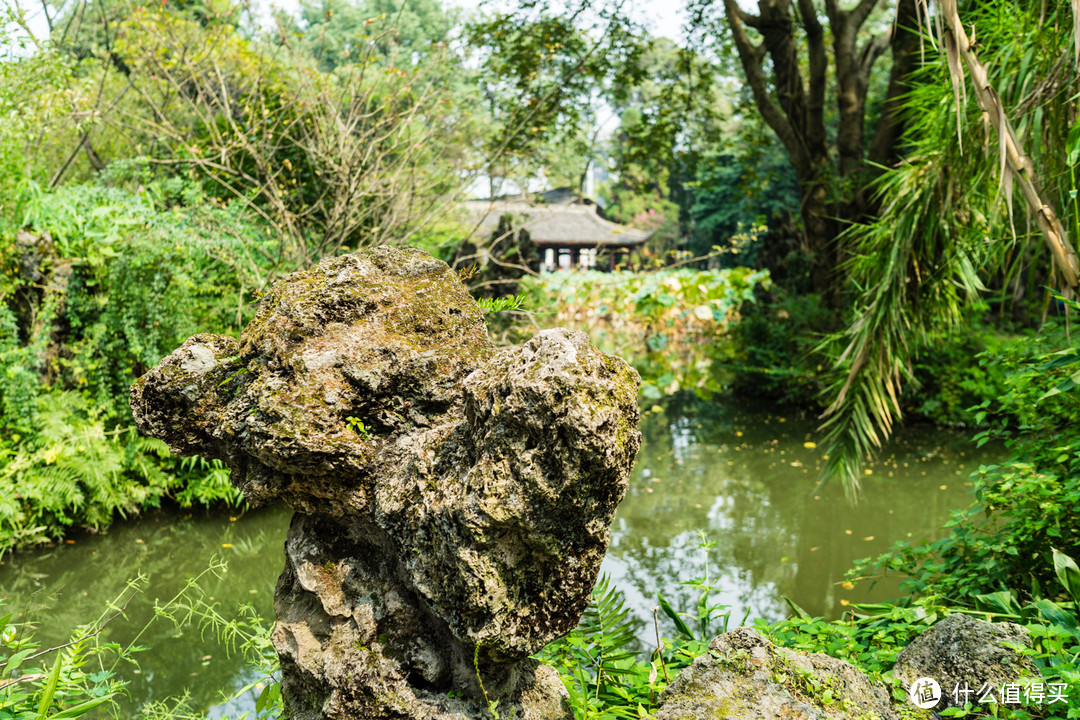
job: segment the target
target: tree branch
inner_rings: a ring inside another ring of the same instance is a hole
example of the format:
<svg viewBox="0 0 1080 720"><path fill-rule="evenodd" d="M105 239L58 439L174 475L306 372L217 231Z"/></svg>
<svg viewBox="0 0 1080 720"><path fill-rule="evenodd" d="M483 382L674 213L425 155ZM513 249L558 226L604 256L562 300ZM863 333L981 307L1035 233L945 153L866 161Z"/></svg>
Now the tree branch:
<svg viewBox="0 0 1080 720"><path fill-rule="evenodd" d="M863 46L859 54L859 70L860 80L864 86L868 84L871 71L873 66L886 49L890 48L891 40L891 31L878 34L869 39Z"/></svg>
<svg viewBox="0 0 1080 720"><path fill-rule="evenodd" d="M876 5L879 0L861 0L858 5L849 12L850 21L854 24L855 28L859 30Z"/></svg>
<svg viewBox="0 0 1080 720"><path fill-rule="evenodd" d="M807 126L806 131L810 145L821 145L826 139L824 115L825 95L827 84L827 61L825 37L822 26L818 20L812 0L799 0L799 6L807 36L809 59L809 90ZM833 5L832 0L827 0L826 6Z"/></svg>
<svg viewBox="0 0 1080 720"><path fill-rule="evenodd" d="M869 146L867 157L871 162L881 165L890 165L898 159L897 146L905 128L900 112L900 98L907 90L907 79L916 66L916 48L918 44L918 22L916 0L898 0L896 15L890 39L892 64L885 102Z"/></svg>
<svg viewBox="0 0 1080 720"><path fill-rule="evenodd" d="M737 50L756 105L763 118L792 155L803 154L803 150L789 120L770 95L767 80L762 67L763 46L756 45L750 41L741 16L744 14L738 6L736 0L724 0L725 12L731 27Z"/></svg>

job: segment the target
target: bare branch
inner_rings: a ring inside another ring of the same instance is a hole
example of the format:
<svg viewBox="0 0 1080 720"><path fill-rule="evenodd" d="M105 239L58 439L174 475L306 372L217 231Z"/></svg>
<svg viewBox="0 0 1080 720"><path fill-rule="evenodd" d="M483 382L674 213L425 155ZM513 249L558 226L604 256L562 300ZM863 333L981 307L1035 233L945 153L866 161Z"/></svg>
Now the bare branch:
<svg viewBox="0 0 1080 720"><path fill-rule="evenodd" d="M861 0L858 5L849 12L850 22L854 25L856 29L860 28L866 20L877 4L878 0Z"/></svg>

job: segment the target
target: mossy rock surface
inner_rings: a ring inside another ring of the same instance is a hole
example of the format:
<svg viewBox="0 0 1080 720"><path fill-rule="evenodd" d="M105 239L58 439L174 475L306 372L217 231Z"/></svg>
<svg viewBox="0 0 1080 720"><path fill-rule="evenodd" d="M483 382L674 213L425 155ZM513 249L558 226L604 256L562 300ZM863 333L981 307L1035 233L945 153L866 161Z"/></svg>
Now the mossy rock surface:
<svg viewBox="0 0 1080 720"><path fill-rule="evenodd" d="M1029 657L1019 653L1016 648L1032 648L1032 641L1026 628L1013 623L992 623L958 613L943 618L926 630L898 655L893 674L907 687L920 678L932 678L940 685L942 697L936 709L940 711L948 707L962 707L968 700L977 705L979 696L992 697L1000 704L1000 690L1004 685L1017 683L1024 678L1042 679L1038 669ZM973 692L966 695L964 688Z"/></svg>
<svg viewBox="0 0 1080 720"><path fill-rule="evenodd" d="M888 689L883 685L874 683L860 670L847 662L821 654L808 655L774 645L752 628L741 628L715 638L710 645L710 652L697 658L662 694L655 720L898 720L903 716L892 706Z"/></svg>
<svg viewBox="0 0 1080 720"><path fill-rule="evenodd" d="M196 335L135 384L131 402L140 430L165 440L176 452L220 458L230 467L232 480L253 504L282 503L299 511L286 544L286 569L277 587L275 644L281 657L287 703L294 718L479 717L487 712L485 692L505 717L552 718L566 715L565 689L527 657L575 626L588 600L609 540L609 528L640 442L636 399L640 378L625 362L598 351L582 333L548 329L520 347L497 351L489 342L481 312L451 269L420 250L385 247L326 260L275 285L238 341L223 336Z"/></svg>

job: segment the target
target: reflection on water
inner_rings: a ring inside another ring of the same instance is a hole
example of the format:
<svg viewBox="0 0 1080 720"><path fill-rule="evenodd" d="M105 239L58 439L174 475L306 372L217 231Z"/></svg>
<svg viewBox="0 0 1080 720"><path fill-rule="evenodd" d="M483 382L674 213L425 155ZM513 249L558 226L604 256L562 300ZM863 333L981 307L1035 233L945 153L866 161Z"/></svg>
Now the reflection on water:
<svg viewBox="0 0 1080 720"><path fill-rule="evenodd" d="M628 494L618 512L604 569L624 590L636 613L650 623L658 589L678 608L690 610L696 606L696 592L677 583L706 575L706 564L699 531L716 544L708 552L708 572L720 595L711 599L730 606L735 623L749 610L750 617L778 619L786 614L785 595L813 615L839 618L846 603L886 600L899 595L899 578L845 588L844 575L856 559L882 552L899 540L919 541L938 537L949 512L969 503L968 473L996 457L996 449L977 450L963 435L935 428L905 430L874 462L868 464L860 500L854 507L846 501L839 483L816 488L820 460L813 420L797 415L750 413L711 403L692 401L647 411L641 425L646 438L634 469Z"/></svg>
<svg viewBox="0 0 1080 720"><path fill-rule="evenodd" d="M871 465L860 504L851 508L836 484L815 491L818 457L812 420L796 415L752 413L680 393L645 412L641 426L644 438L626 497L615 518L611 546L603 569L620 585L642 622L642 638L652 637L651 618L659 589L679 608L694 608L697 596L677 583L706 573L698 530L717 543L709 552L709 575L721 591L716 601L731 605L736 623L747 609L752 617L780 618L785 595L814 615L840 616L844 603L883 599L897 595L896 581L880 583L871 591L843 588L843 575L855 559L881 552L898 540L934 538L950 510L967 505L966 475L992 454L974 450L962 436L940 430L908 430ZM76 543L10 557L0 568L0 605L18 613L46 603L50 608L39 635L42 642L63 642L71 628L94 617L140 572L150 575L149 590L127 608L126 622L115 621L106 631L108 639L126 644L151 617L154 598L169 599L216 554L229 561L228 573L203 583L224 615L234 614L238 603L251 603L263 618L271 618L273 586L283 564L282 547L290 513L281 509L246 513L238 519L157 514L116 526L103 536L75 537ZM219 701L219 690L241 688L248 680L245 665L194 628L179 630L158 622L139 642L151 648L138 656L142 673L127 675L132 681L130 707L190 690L194 707L207 708Z"/></svg>
<svg viewBox="0 0 1080 720"><path fill-rule="evenodd" d="M74 536L74 542L47 550L10 555L0 567L0 614L38 615L38 641L48 645L63 643L76 626L97 618L140 572L149 576L149 587L128 604L123 615L109 624L102 638L127 646L152 618L155 599L164 603L185 587L187 580L205 571L215 556L226 559L229 569L219 577L208 574L199 582L212 602L225 617L237 617L238 604L250 604L262 618L272 618L273 585L284 564L282 550L290 512L281 508L213 517L155 513L136 521L117 524L104 535ZM148 649L135 655L141 669L121 666L120 673L130 680L128 710L190 690L193 706L205 708L220 700L222 690L237 690L248 681L245 663L215 642L213 632L201 633L198 627L174 628L169 622L158 619L137 642ZM35 613L42 606L49 608L46 613Z"/></svg>

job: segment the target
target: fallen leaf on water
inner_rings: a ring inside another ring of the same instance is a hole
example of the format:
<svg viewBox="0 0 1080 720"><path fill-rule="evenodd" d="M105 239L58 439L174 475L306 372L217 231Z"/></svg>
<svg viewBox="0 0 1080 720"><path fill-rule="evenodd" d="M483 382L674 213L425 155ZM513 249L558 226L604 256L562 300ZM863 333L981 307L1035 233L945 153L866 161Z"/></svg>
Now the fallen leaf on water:
<svg viewBox="0 0 1080 720"><path fill-rule="evenodd" d="M820 546L814 546L809 549L810 552L814 552L820 549Z"/></svg>
<svg viewBox="0 0 1080 720"><path fill-rule="evenodd" d="M229 543L222 543L222 547L225 548L232 548L234 547L233 544Z"/></svg>
<svg viewBox="0 0 1080 720"><path fill-rule="evenodd" d="M815 442L809 441L803 443L804 448L809 449L813 449L817 447Z"/></svg>
<svg viewBox="0 0 1080 720"><path fill-rule="evenodd" d="M867 536L863 538L863 541L873 541L875 537L876 536L870 535L872 536Z"/></svg>
<svg viewBox="0 0 1080 720"><path fill-rule="evenodd" d="M850 530L844 530L845 534L850 535L854 532L853 531L849 529Z"/></svg>
<svg viewBox="0 0 1080 720"><path fill-rule="evenodd" d="M845 589L849 589L849 590L854 588L854 584L849 581L845 581L841 583L841 587Z"/></svg>

